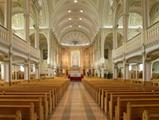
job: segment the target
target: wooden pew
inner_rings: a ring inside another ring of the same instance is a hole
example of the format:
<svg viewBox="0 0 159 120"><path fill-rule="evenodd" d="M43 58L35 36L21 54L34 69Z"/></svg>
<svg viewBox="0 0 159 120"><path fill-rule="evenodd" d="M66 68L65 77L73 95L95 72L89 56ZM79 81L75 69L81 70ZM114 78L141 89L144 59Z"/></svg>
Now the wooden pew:
<svg viewBox="0 0 159 120"><path fill-rule="evenodd" d="M22 120L22 116L21 111L18 110L18 112L17 110L15 114L4 114L0 113L0 120Z"/></svg>
<svg viewBox="0 0 159 120"><path fill-rule="evenodd" d="M149 110L148 112L148 110L144 110L142 114L142 120L159 120L159 111L153 111Z"/></svg>
<svg viewBox="0 0 159 120"><path fill-rule="evenodd" d="M2 98L1 96L0 101L0 105L27 105L31 103L32 103L34 104L34 108L35 112L37 115L37 119L40 120L44 120L44 113L42 103L42 99L32 99L34 98L30 99L25 99L23 98L19 99L19 98L17 99L13 98L15 99L11 98L6 97L8 98Z"/></svg>
<svg viewBox="0 0 159 120"><path fill-rule="evenodd" d="M159 96L153 96L149 95L151 96L147 96L141 95L143 96L135 96L128 98L129 97L125 98L120 97L122 98L118 98L118 101L116 106L115 107L115 120L119 120L124 119L122 117L124 112L126 112L127 108L127 106L128 102L135 103L133 104L138 103L136 104L142 103L140 104L145 103L149 103L153 102L154 103L158 103L159 101Z"/></svg>
<svg viewBox="0 0 159 120"><path fill-rule="evenodd" d="M123 116L124 120L135 120L142 119L142 111L146 110L154 112L152 111L159 111L159 103L146 103L140 104L142 103L136 103L134 104L130 102L127 104L127 111L128 112L124 113L124 118Z"/></svg>
<svg viewBox="0 0 159 120"><path fill-rule="evenodd" d="M34 104L32 103L25 105L17 105L19 104L15 105L0 105L0 114L7 115L16 114L17 111L21 111L22 116L22 120L37 120L36 115L36 113L34 111Z"/></svg>
<svg viewBox="0 0 159 120"><path fill-rule="evenodd" d="M57 81L53 83L52 81L48 80L44 81L35 81L28 84L29 83L17 84L13 85L15 86L8 87L4 87L0 88L1 94L3 95L0 95L0 99L18 99L16 98L20 99L24 98L28 100L34 98L32 99L38 98L42 99L42 105L38 106L41 108L44 108L44 110L39 110L41 113L44 113L45 120L47 120L55 107L56 104L57 106L57 100L59 103L59 100L62 96L64 92L68 86L69 83L65 81L61 81L59 82ZM37 116L37 118L43 119L44 118L39 116L43 114L40 114L40 112L38 112ZM38 111L38 108L37 110Z"/></svg>
<svg viewBox="0 0 159 120"><path fill-rule="evenodd" d="M151 92L128 92L124 91L126 92L122 92L111 94L111 96L109 101L107 101L108 103L108 107L106 104L105 107L106 111L107 109L107 113L109 113L109 116L111 120L115 114L114 115L115 111L114 113L115 109L115 105L117 104L117 100L120 96L121 99L122 97L129 98L133 98L131 99L139 97L147 98L145 97L149 98L149 96L154 96L152 97L157 96L155 97L159 96L159 91L158 93L154 93L154 94Z"/></svg>
<svg viewBox="0 0 159 120"><path fill-rule="evenodd" d="M16 97L28 99L28 98L32 99L30 98L42 98L42 102L44 107L44 112L45 120L47 120L50 114L48 101L47 98L47 94L37 94L31 93L33 94L29 93L17 92L9 92L11 93L6 93L4 96L0 95L0 98L8 96L7 97L9 96L7 95L12 95L12 97L13 99L16 95Z"/></svg>
<svg viewBox="0 0 159 120"><path fill-rule="evenodd" d="M126 110L126 107L124 107L124 109L123 111L118 109L119 108L117 104L118 102L118 97L120 96L122 100L123 98L121 97L127 97L127 100L132 100L135 104L135 102L139 104L141 100L137 101L141 96L146 99L147 99L146 101L150 100L150 96L153 98L152 101L155 101L155 99L158 99L159 93L159 88L155 86L150 82L134 81L135 80L130 81L116 80L118 81L104 80L92 80L88 79L90 80L84 80L83 83L86 88L88 91L90 93L97 103L101 108L109 117L110 120L120 120L122 119L121 115L122 117L123 112L125 112L124 110ZM128 114L124 113L124 116L125 120L127 120L127 115ZM121 106L126 106L128 101L123 104L121 104ZM131 98L133 99L128 99ZM135 120L137 119L132 119Z"/></svg>

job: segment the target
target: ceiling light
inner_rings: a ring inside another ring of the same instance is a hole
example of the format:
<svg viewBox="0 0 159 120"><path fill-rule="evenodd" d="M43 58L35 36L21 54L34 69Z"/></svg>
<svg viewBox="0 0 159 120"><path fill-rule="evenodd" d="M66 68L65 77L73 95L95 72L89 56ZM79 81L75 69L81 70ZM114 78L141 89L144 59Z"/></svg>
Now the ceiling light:
<svg viewBox="0 0 159 120"><path fill-rule="evenodd" d="M72 20L72 18L68 18L68 20Z"/></svg>
<svg viewBox="0 0 159 120"><path fill-rule="evenodd" d="M71 13L71 10L68 10L68 13Z"/></svg>
<svg viewBox="0 0 159 120"><path fill-rule="evenodd" d="M74 3L77 3L78 1L79 0L74 0Z"/></svg>
<svg viewBox="0 0 159 120"><path fill-rule="evenodd" d="M82 20L82 18L79 18L79 20Z"/></svg>
<svg viewBox="0 0 159 120"><path fill-rule="evenodd" d="M81 10L79 11L82 13L85 11Z"/></svg>
<svg viewBox="0 0 159 120"><path fill-rule="evenodd" d="M81 28L81 25L77 26L80 28Z"/></svg>

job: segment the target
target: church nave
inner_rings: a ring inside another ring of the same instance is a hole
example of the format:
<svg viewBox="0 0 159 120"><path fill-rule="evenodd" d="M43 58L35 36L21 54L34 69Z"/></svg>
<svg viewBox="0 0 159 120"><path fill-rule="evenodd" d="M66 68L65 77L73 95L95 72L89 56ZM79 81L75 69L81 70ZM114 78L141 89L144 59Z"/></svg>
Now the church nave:
<svg viewBox="0 0 159 120"><path fill-rule="evenodd" d="M57 107L51 118L51 120L107 120L106 117L100 109L98 105L95 102L90 95L86 90L81 82L71 82L61 101Z"/></svg>

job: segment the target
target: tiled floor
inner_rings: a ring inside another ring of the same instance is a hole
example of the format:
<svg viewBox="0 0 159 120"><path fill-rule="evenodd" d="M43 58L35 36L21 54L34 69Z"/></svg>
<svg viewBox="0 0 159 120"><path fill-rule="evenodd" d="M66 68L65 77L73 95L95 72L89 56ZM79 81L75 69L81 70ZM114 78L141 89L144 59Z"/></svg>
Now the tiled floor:
<svg viewBox="0 0 159 120"><path fill-rule="evenodd" d="M91 97L88 92L87 92L82 84L83 83L77 82L72 82L70 85L63 98L56 109L51 118L51 120L107 120L103 113Z"/></svg>

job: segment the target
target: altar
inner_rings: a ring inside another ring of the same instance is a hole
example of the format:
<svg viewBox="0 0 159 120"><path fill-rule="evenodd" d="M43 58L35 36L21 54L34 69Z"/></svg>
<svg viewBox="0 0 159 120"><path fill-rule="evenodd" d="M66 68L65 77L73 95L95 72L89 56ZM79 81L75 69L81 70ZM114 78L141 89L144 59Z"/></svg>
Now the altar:
<svg viewBox="0 0 159 120"><path fill-rule="evenodd" d="M78 50L72 50L71 53L71 67L68 72L68 77L70 80L71 81L81 81L83 77L83 72L81 71L80 64L80 51Z"/></svg>
<svg viewBox="0 0 159 120"><path fill-rule="evenodd" d="M70 73L69 71L68 77L70 80L71 81L81 81L83 78L83 74L81 72L77 71L71 71Z"/></svg>

